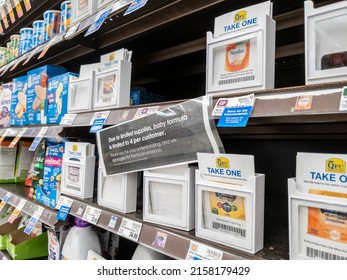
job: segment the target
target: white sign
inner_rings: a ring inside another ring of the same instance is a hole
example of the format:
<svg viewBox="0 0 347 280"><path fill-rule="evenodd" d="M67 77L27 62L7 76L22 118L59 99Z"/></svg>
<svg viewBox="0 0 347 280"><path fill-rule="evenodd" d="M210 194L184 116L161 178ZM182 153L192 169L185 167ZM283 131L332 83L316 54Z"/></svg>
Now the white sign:
<svg viewBox="0 0 347 280"><path fill-rule="evenodd" d="M67 198L69 197L61 196L60 196L59 200L56 206L56 210L57 208L58 210L62 207L60 206L66 206L70 208L71 208L71 207L73 203L73 199Z"/></svg>
<svg viewBox="0 0 347 280"><path fill-rule="evenodd" d="M82 218L83 220L88 222L92 224L97 224L97 223L102 212L102 211L103 210L99 209L89 206L87 206Z"/></svg>
<svg viewBox="0 0 347 280"><path fill-rule="evenodd" d="M206 245L193 241L191 241L190 244L188 252L186 258L186 260L221 260L223 255L223 252Z"/></svg>
<svg viewBox="0 0 347 280"><path fill-rule="evenodd" d="M140 236L141 231L142 227L142 224L125 218L123 218L119 229L117 233L117 234L121 236L137 242Z"/></svg>
<svg viewBox="0 0 347 280"><path fill-rule="evenodd" d="M223 154L197 153L199 169L202 177L204 180L221 182L238 185L248 185L248 183L250 176L254 176L255 174L254 156L250 155Z"/></svg>
<svg viewBox="0 0 347 280"><path fill-rule="evenodd" d="M21 199L20 201L13 212L12 213L8 220L9 223L13 223L13 221L17 218L27 201L25 199Z"/></svg>
<svg viewBox="0 0 347 280"><path fill-rule="evenodd" d="M105 123L109 115L110 111L104 111L102 112L95 112L93 117L90 122L90 125L93 125L95 120L100 119L105 119Z"/></svg>
<svg viewBox="0 0 347 280"><path fill-rule="evenodd" d="M159 110L159 106L155 106L153 107L149 107L139 108L135 114L135 117L134 115L133 120L141 118L152 114L157 112Z"/></svg>
<svg viewBox="0 0 347 280"><path fill-rule="evenodd" d="M251 95L242 96L231 98L219 98L216 104L212 113L212 116L221 116L225 108L236 108L248 106L253 106L255 101L254 94L249 94Z"/></svg>
<svg viewBox="0 0 347 280"><path fill-rule="evenodd" d="M75 117L76 119L77 114L65 114L60 123L60 125L64 125L71 126L73 124Z"/></svg>

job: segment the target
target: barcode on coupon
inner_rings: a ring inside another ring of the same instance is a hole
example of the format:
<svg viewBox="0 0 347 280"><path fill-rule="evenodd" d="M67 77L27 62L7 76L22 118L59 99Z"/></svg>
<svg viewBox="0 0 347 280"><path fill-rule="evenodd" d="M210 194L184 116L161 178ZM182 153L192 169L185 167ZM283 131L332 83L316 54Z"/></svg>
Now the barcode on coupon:
<svg viewBox="0 0 347 280"><path fill-rule="evenodd" d="M242 237L246 237L246 230L223 224L215 222L212 222L213 229L220 229L224 231L235 233L241 236Z"/></svg>
<svg viewBox="0 0 347 280"><path fill-rule="evenodd" d="M237 78L227 79L219 81L219 85L233 84L236 83L244 82L249 81L253 81L255 78L255 76L253 75L250 76L240 77Z"/></svg>
<svg viewBox="0 0 347 280"><path fill-rule="evenodd" d="M207 249L207 251L208 255L218 258L220 258L221 254L220 252L217 252L213 250L209 249Z"/></svg>
<svg viewBox="0 0 347 280"><path fill-rule="evenodd" d="M316 259L333 260L346 260L347 258L341 256L326 252L318 250L313 248L307 247L306 250L306 256L312 258Z"/></svg>

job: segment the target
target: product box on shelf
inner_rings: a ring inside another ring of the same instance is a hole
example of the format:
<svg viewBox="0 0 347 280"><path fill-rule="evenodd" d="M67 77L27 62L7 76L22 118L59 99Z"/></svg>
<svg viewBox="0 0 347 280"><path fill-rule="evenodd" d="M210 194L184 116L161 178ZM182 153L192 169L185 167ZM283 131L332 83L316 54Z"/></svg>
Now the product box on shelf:
<svg viewBox="0 0 347 280"><path fill-rule="evenodd" d="M2 84L0 94L0 127L8 127L10 123L10 111L11 105L12 87L12 83L5 83L7 84Z"/></svg>
<svg viewBox="0 0 347 280"><path fill-rule="evenodd" d="M9 141L2 141L0 144L0 183L14 183L15 171L16 155L17 151L17 147L11 148L7 147L9 146L11 142Z"/></svg>
<svg viewBox="0 0 347 280"><path fill-rule="evenodd" d="M195 228L194 213L194 198L195 178L194 174L196 167L185 164L165 168L146 170L144 171L143 188L143 220L183 230L189 231Z"/></svg>
<svg viewBox="0 0 347 280"><path fill-rule="evenodd" d="M14 78L12 81L13 88L12 95L11 103L10 116L10 125L13 126L20 126L28 124L26 118L27 120L26 103L27 80L27 76L21 76L23 77Z"/></svg>
<svg viewBox="0 0 347 280"><path fill-rule="evenodd" d="M34 163L32 168L33 169L28 172L28 175L25 181L25 185L30 187L29 193L28 194L28 198L31 199L36 200L36 190L40 188L42 188L43 184L44 168L44 164L46 149L46 140L42 139L39 144L35 152L34 161Z"/></svg>
<svg viewBox="0 0 347 280"><path fill-rule="evenodd" d="M262 174L256 174L254 166L254 157L250 155L218 154L212 154L198 153L199 170L196 170L196 236L206 239L231 247L254 254L263 248L264 214L264 190L265 176Z"/></svg>
<svg viewBox="0 0 347 280"><path fill-rule="evenodd" d="M24 182L29 171L32 160L33 160L34 152L30 151L29 150L31 143L32 142L24 141L20 141L18 144L15 171L15 179L14 179L16 183Z"/></svg>
<svg viewBox="0 0 347 280"><path fill-rule="evenodd" d="M219 94L266 89L272 89L274 85L275 45L275 22L272 18L272 3L269 1L245 8L215 18L214 33L207 32L207 56L206 83L207 93Z"/></svg>
<svg viewBox="0 0 347 280"><path fill-rule="evenodd" d="M61 192L65 194L71 195L82 199L89 198L93 198L94 177L95 167L95 145L90 143L74 142L67 142L65 145L65 152L63 156L62 169L62 181Z"/></svg>
<svg viewBox="0 0 347 280"><path fill-rule="evenodd" d="M72 22L73 24L80 21L85 18L95 13L97 6L96 8L97 1L93 0L73 0L72 11Z"/></svg>
<svg viewBox="0 0 347 280"><path fill-rule="evenodd" d="M124 213L129 213L137 211L136 210L137 194L138 172L123 174L119 174L107 176L103 174L102 168L98 168L98 179L97 200L98 204L104 207Z"/></svg>
<svg viewBox="0 0 347 280"><path fill-rule="evenodd" d="M88 112L93 109L93 97L94 85L95 73L99 71L100 67L100 63L95 63L93 64L81 65L79 74L79 78L69 82L69 86L70 86L68 98L68 113Z"/></svg>
<svg viewBox="0 0 347 280"><path fill-rule="evenodd" d="M94 105L93 103L94 110L107 109L129 106L130 100L131 67L131 62L125 59L130 59L132 52L128 52L125 48L117 51L101 56L101 71L95 74L94 93Z"/></svg>
<svg viewBox="0 0 347 280"><path fill-rule="evenodd" d="M1 225L0 226L0 250L6 250L7 248L8 239L10 234L11 233L17 230L20 223L22 217L20 216L19 216L11 223L7 222Z"/></svg>
<svg viewBox="0 0 347 280"><path fill-rule="evenodd" d="M289 233L290 259L312 259L343 260L347 260L347 194L346 155L342 154L330 154L298 153L297 158L297 163L296 178L292 178L288 179L289 218Z"/></svg>
<svg viewBox="0 0 347 280"><path fill-rule="evenodd" d="M313 84L330 82L345 81L347 78L347 39L345 35L345 27L347 23L347 2L343 1L323 6L315 9L313 1L305 1L305 62L306 84Z"/></svg>
<svg viewBox="0 0 347 280"><path fill-rule="evenodd" d="M53 77L48 80L47 105L47 124L59 124L62 118L67 112L68 108L68 104L69 86L70 81L74 80L78 78L78 74L68 72L54 77Z"/></svg>
<svg viewBox="0 0 347 280"><path fill-rule="evenodd" d="M48 79L55 76L65 73L66 69L62 67L47 65L42 67L32 70L27 73L27 81L28 85L27 94L27 112L28 120L29 124L39 125L40 124L46 124L47 98L46 100L47 94Z"/></svg>
<svg viewBox="0 0 347 280"><path fill-rule="evenodd" d="M46 152L44 160L44 166L43 179L42 186L39 181L39 183L36 187L36 200L41 203L54 209L59 199L61 191L62 171L62 161L64 150L64 142L57 143L46 141Z"/></svg>

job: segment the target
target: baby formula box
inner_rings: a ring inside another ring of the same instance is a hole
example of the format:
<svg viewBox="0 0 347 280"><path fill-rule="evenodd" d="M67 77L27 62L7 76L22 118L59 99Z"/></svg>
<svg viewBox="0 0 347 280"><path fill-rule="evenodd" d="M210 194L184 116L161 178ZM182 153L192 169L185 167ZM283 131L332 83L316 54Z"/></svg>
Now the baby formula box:
<svg viewBox="0 0 347 280"><path fill-rule="evenodd" d="M33 33L32 46L33 48L43 43L44 29L44 20L33 21Z"/></svg>
<svg viewBox="0 0 347 280"><path fill-rule="evenodd" d="M61 5L61 17L60 28L60 32L62 32L68 29L71 25L72 7L72 1L63 1Z"/></svg>
<svg viewBox="0 0 347 280"><path fill-rule="evenodd" d="M61 11L55 10L48 10L43 14L44 20L44 41L45 41L49 40L60 32L60 31Z"/></svg>

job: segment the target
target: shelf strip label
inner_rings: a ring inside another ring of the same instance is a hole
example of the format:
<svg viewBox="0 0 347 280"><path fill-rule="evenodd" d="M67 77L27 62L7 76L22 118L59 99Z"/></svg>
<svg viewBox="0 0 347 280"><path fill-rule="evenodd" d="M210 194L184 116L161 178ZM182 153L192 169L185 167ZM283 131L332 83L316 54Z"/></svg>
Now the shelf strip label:
<svg viewBox="0 0 347 280"><path fill-rule="evenodd" d="M48 127L42 127L37 135L29 148L29 151L35 151L40 142L47 131L48 129Z"/></svg>
<svg viewBox="0 0 347 280"><path fill-rule="evenodd" d="M14 0L14 2L16 10L18 17L19 18L21 18L23 15L23 10L19 0Z"/></svg>
<svg viewBox="0 0 347 280"><path fill-rule="evenodd" d="M191 241L189 247L188 254L187 252L186 260L221 260L223 256L223 251L219 250L216 249L206 245L193 241Z"/></svg>
<svg viewBox="0 0 347 280"><path fill-rule="evenodd" d="M142 224L138 222L136 222L126 218L123 218L119 229L117 233L117 234L121 236L129 239L133 241L137 242L140 236L141 231L142 227Z"/></svg>
<svg viewBox="0 0 347 280"><path fill-rule="evenodd" d="M32 232L35 226L39 220L42 215L44 208L39 206L38 206L36 211L35 211L33 215L30 219L24 230L24 232L28 235L30 235Z"/></svg>
<svg viewBox="0 0 347 280"><path fill-rule="evenodd" d="M8 222L12 224L14 220L18 217L20 213L27 201L28 200L22 199L20 201L13 212L12 213L8 220Z"/></svg>
<svg viewBox="0 0 347 280"><path fill-rule="evenodd" d="M82 217L83 220L92 224L96 225L102 212L102 210L88 205Z"/></svg>
<svg viewBox="0 0 347 280"><path fill-rule="evenodd" d="M56 209L60 209L59 210L56 217L59 220L65 221L70 211L71 207L73 203L73 201L74 200L64 196L60 196L59 200L56 206Z"/></svg>

